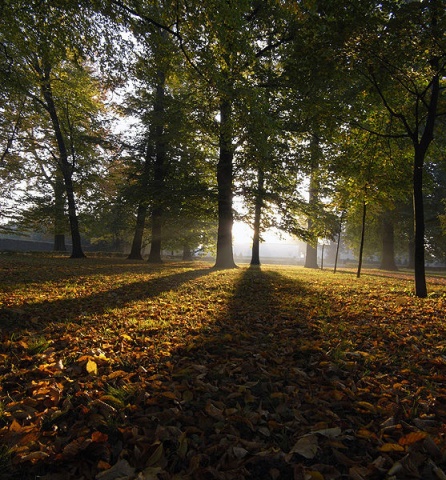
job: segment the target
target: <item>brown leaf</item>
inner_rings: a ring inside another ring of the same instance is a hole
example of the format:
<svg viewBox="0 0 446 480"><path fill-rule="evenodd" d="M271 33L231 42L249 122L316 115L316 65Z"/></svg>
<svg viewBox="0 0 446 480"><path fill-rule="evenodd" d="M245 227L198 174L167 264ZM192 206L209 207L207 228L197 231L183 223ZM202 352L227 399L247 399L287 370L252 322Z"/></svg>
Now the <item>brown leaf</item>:
<svg viewBox="0 0 446 480"><path fill-rule="evenodd" d="M318 449L318 440L317 435L313 434L308 434L298 439L297 441L290 451L290 454L296 453L308 459L312 459L316 456Z"/></svg>
<svg viewBox="0 0 446 480"><path fill-rule="evenodd" d="M399 439L398 443L403 446L410 445L411 445L417 442L425 439L428 435L426 432L410 432L410 433Z"/></svg>
<svg viewBox="0 0 446 480"><path fill-rule="evenodd" d="M98 443L103 443L108 441L108 435L104 433L97 431L96 431L92 433L91 438L93 442Z"/></svg>
<svg viewBox="0 0 446 480"><path fill-rule="evenodd" d="M132 478L135 472L135 468L131 467L126 459L121 459L114 465L109 469L99 473L96 475L95 480L124 480Z"/></svg>

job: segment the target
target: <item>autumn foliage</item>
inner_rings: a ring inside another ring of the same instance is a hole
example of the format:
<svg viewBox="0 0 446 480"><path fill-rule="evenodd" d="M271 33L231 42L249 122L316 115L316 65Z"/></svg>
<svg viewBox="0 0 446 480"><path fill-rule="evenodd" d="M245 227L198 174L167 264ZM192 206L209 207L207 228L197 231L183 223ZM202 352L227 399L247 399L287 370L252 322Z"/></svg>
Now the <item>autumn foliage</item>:
<svg viewBox="0 0 446 480"><path fill-rule="evenodd" d="M385 276L376 271L366 271L360 280L347 270L335 274L294 267L267 266L219 271L204 263L167 263L157 266L117 259L69 260L61 257L5 255L0 259L0 382L0 478L83 479L109 480L124 479L222 479L364 480L383 479L446 479L446 365L445 282L441 277L429 278L430 297L422 300L413 296L411 279L401 275Z"/></svg>

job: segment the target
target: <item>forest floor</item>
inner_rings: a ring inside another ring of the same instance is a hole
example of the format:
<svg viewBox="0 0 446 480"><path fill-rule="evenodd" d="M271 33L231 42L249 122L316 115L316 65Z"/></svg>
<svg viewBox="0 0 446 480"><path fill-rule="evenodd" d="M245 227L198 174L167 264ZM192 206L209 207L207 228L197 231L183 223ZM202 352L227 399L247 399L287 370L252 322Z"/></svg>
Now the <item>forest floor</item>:
<svg viewBox="0 0 446 480"><path fill-rule="evenodd" d="M311 480L446 479L446 280L437 276L428 279L429 297L421 300L413 295L413 281L404 274L389 275L367 269L358 280L352 271L315 271L297 267L267 266L218 271L206 263L167 263L157 266L122 259L94 258L75 260L49 255L1 255L0 266L0 479L88 480L275 479Z"/></svg>

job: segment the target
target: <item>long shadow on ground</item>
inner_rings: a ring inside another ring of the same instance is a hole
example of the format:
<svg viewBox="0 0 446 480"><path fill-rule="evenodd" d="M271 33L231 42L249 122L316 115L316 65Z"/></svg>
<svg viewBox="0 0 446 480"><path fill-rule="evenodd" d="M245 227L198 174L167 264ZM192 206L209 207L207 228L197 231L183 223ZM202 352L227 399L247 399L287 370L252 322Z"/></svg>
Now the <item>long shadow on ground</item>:
<svg viewBox="0 0 446 480"><path fill-rule="evenodd" d="M172 474L186 474L195 479L219 478L226 479L295 479L292 455L287 461L285 452L289 453L297 439L315 425L323 427L334 426L334 419L313 403L319 380L313 364L320 355L315 334L307 324L307 308L298 301L293 305L284 305L281 293L292 289L297 300L311 294L303 283L289 280L277 273L253 268L242 271L231 300L212 327L185 350L177 350L170 362L170 371L158 377L164 384L154 388L152 401L131 420L141 426L154 443L163 442L164 466ZM153 448L147 448L141 466L148 463L154 452ZM306 416L302 410L305 397L305 404Z"/></svg>
<svg viewBox="0 0 446 480"><path fill-rule="evenodd" d="M27 304L19 309L0 309L0 329L10 330L55 322L75 322L79 323L91 321L90 317L100 315L106 311L110 311L117 308L122 308L136 301L149 300L154 298L165 292L178 289L183 284L210 273L210 268L189 270L185 272L165 275L165 269L161 270L163 275L146 280L129 283L117 288L108 288L101 292L92 294L85 292L81 296L73 298L61 298L50 301L44 300Z"/></svg>
<svg viewBox="0 0 446 480"><path fill-rule="evenodd" d="M46 401L53 409L36 415L42 425L38 434L32 431L33 440L49 446L49 457L35 453L31 474L63 473L64 477L47 477L51 480L101 479L101 469L105 478L135 479L140 471L142 478L208 480L288 480L362 478L373 480L385 477L393 462L401 460L396 479L411 478L409 468L420 473L419 478L433 478L432 470L423 470L428 457L441 462L441 450L432 443L430 452L414 449L416 456L407 450L379 451L384 442L398 445L398 438L412 429L403 407L396 402L405 394L410 401L404 378L394 377L400 369L383 363L386 358L372 360L359 350L367 348L369 324L362 324L361 314L351 313L353 327L361 332L337 329L337 312L331 311L333 300L329 295L316 297L310 285L276 272L252 268L238 270L239 277L228 303L222 301L219 316L214 314L196 335L189 335L185 329L183 343L151 363L153 352L141 355L141 363L114 370L106 364L96 378L86 375L73 381L60 373L52 379L45 376ZM157 279L134 293L132 285L114 291L124 298L116 301L120 307L128 301L160 292L206 274L208 269ZM7 440L24 441L31 432L21 431L19 421L6 435ZM392 347L392 339L383 337L383 324L373 326L374 341L388 342L389 352ZM19 404L24 412L35 405L24 400ZM145 339L134 338L135 348L144 347ZM88 298L82 306L93 311ZM400 370L410 368L409 358ZM71 303L60 303L58 307L69 308ZM410 462L404 466L404 455L409 456ZM36 385L28 388L30 394L36 391ZM356 338L365 344L352 345Z"/></svg>

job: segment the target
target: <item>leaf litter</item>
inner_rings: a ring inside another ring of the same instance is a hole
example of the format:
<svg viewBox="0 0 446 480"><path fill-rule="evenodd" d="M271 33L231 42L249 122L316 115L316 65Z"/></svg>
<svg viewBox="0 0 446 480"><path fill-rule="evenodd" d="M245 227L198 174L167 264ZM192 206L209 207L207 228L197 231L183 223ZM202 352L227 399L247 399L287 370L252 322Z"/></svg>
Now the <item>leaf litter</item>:
<svg viewBox="0 0 446 480"><path fill-rule="evenodd" d="M408 279L371 274L356 280L350 272L330 273L291 267L270 266L217 272L204 263L167 263L161 267L115 259L93 259L72 262L62 258L12 256L1 259L0 350L0 478L85 479L109 480L122 479L291 479L296 480L445 479L446 389L445 291L443 278L432 280L430 298L422 300L412 296Z"/></svg>

